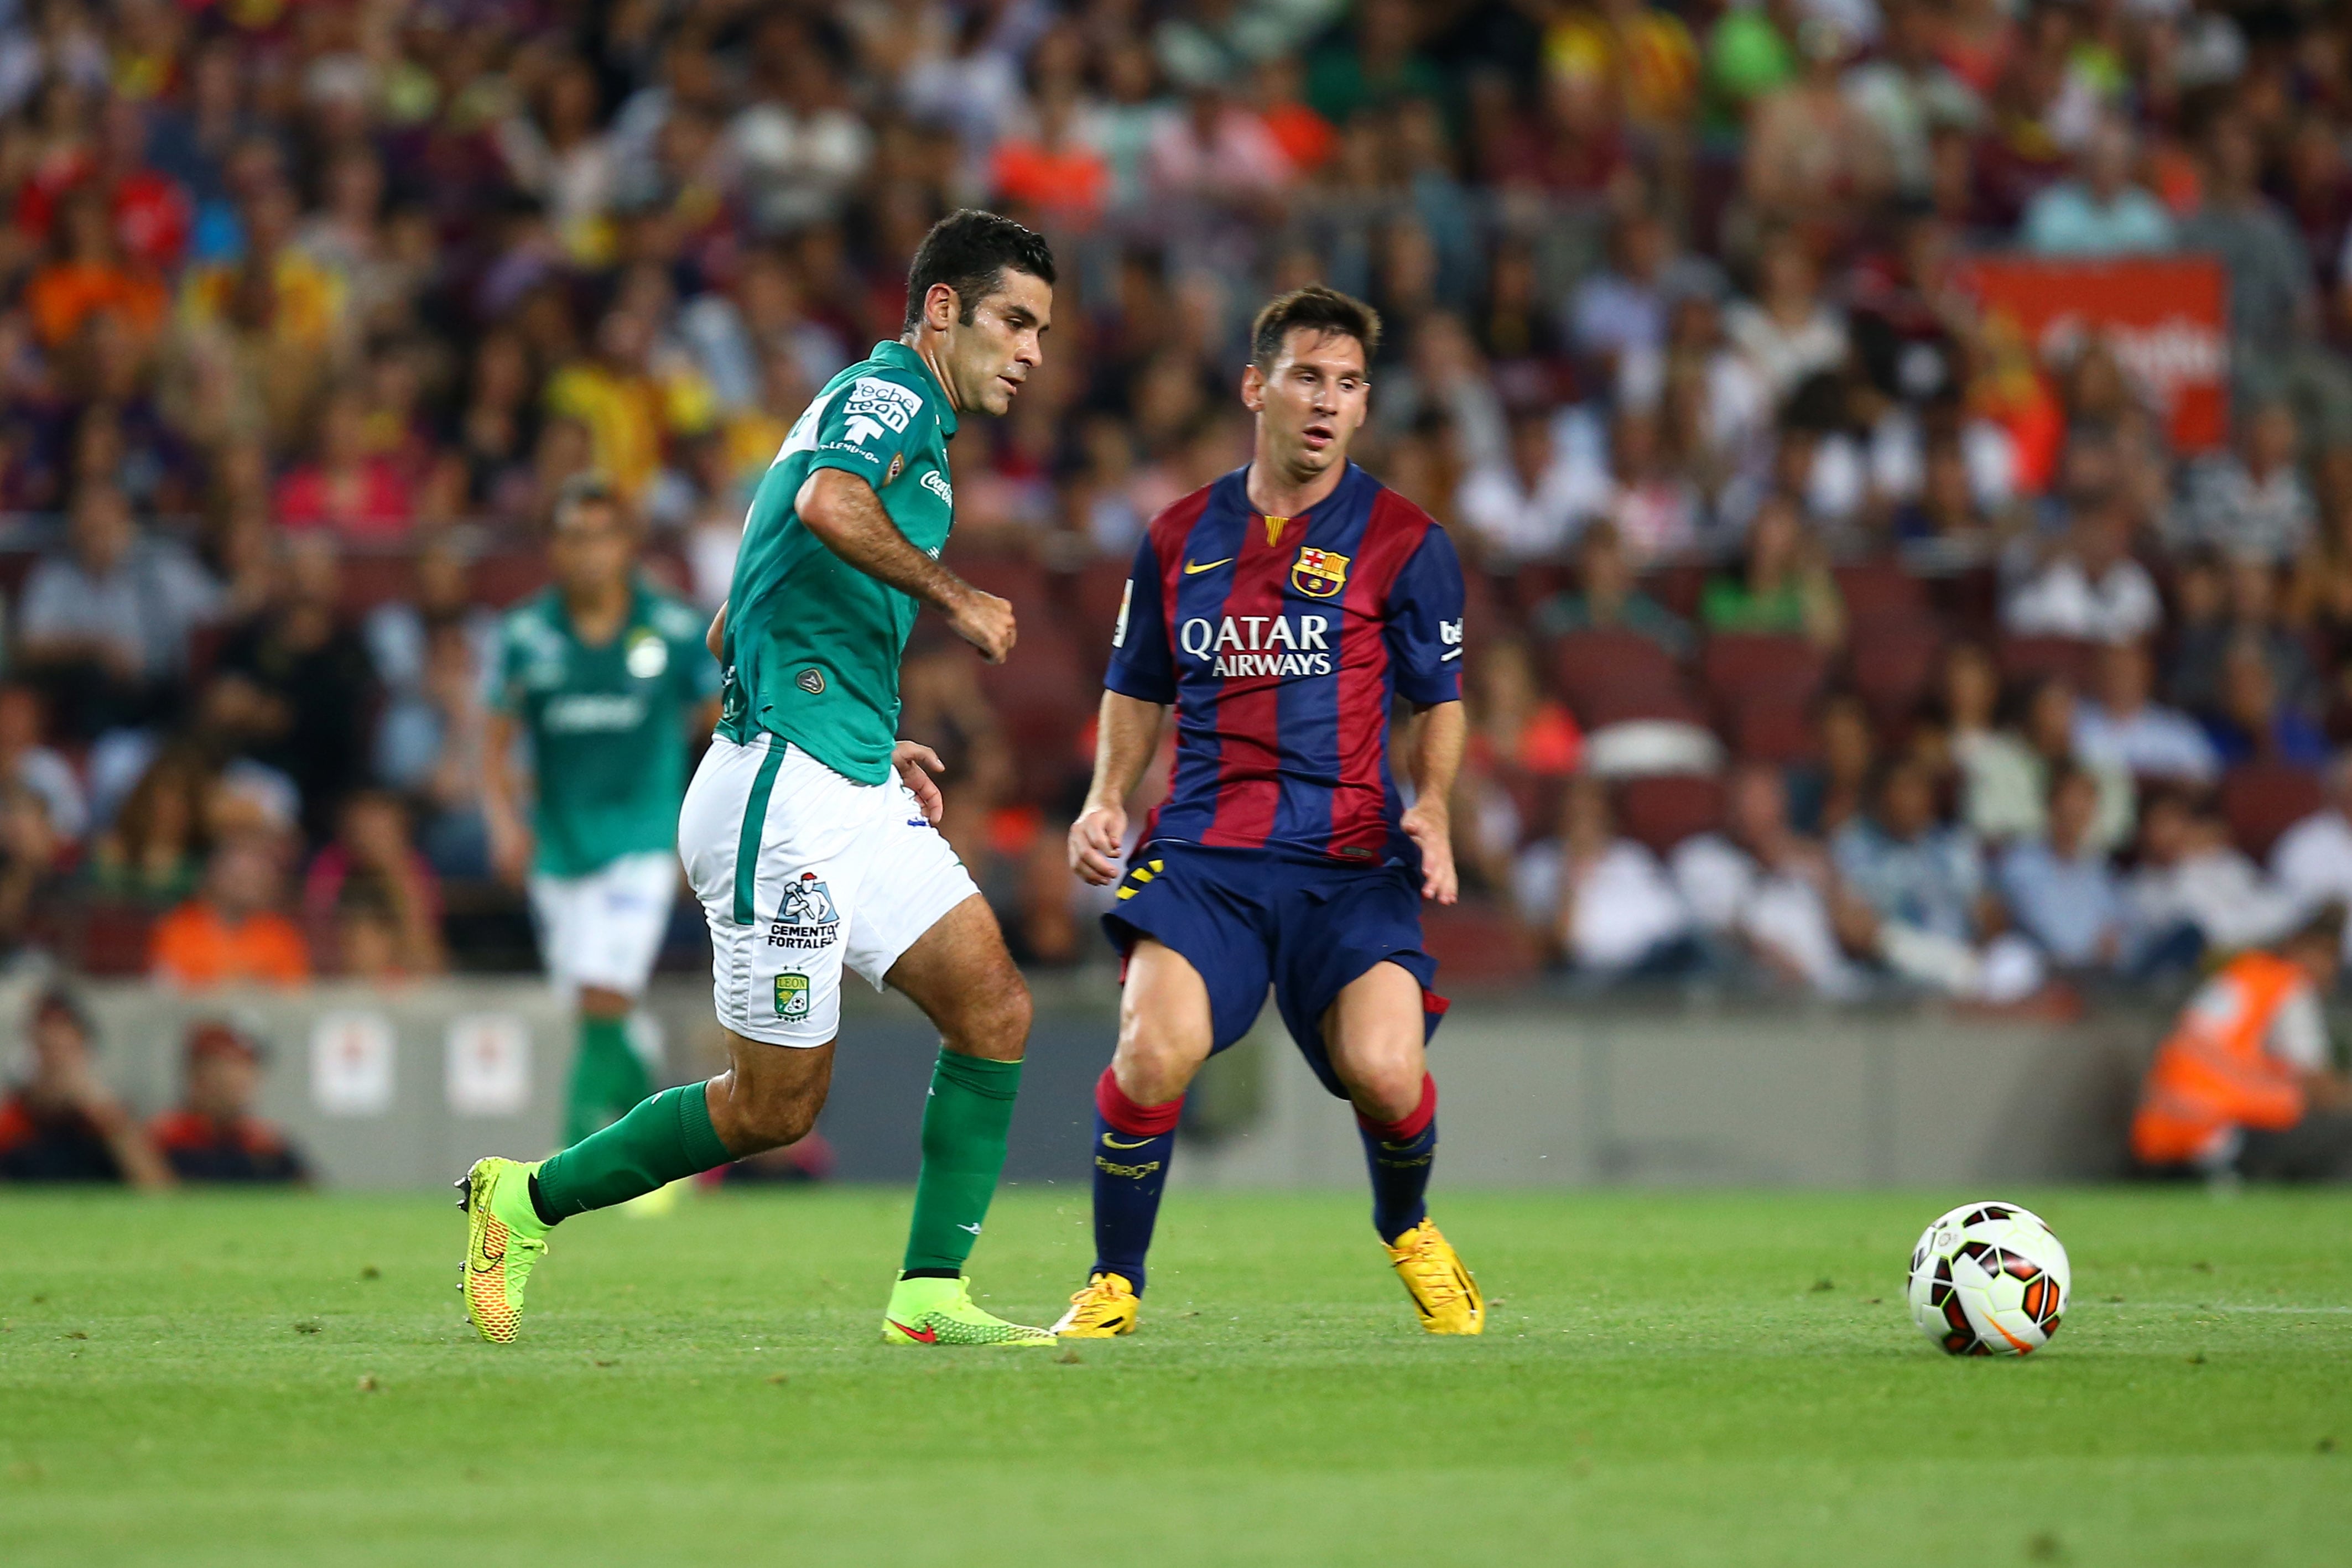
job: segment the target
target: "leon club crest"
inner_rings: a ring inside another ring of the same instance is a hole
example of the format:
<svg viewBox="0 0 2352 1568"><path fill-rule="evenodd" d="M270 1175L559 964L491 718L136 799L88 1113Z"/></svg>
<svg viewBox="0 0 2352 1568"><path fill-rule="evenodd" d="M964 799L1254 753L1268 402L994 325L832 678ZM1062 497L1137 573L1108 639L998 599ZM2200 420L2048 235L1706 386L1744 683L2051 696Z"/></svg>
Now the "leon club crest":
<svg viewBox="0 0 2352 1568"><path fill-rule="evenodd" d="M1349 557L1313 547L1301 547L1290 572L1290 585L1303 595L1317 599L1328 599L1340 593L1345 588Z"/></svg>

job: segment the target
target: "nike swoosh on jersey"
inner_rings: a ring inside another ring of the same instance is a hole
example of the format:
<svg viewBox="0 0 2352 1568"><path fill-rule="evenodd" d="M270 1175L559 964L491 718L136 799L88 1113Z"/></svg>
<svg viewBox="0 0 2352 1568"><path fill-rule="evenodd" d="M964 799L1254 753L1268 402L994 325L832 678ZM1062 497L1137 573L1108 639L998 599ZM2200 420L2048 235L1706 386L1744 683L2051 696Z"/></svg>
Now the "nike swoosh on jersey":
<svg viewBox="0 0 2352 1568"><path fill-rule="evenodd" d="M1124 1142L1106 1133L1103 1137L1103 1143L1108 1146L1115 1149L1129 1150L1145 1147L1155 1140L1150 1137L1131 1142Z"/></svg>
<svg viewBox="0 0 2352 1568"><path fill-rule="evenodd" d="M1195 563L1188 561L1184 569L1185 575L1194 575L1230 563L1235 558L1224 558L1218 560L1206 563Z"/></svg>

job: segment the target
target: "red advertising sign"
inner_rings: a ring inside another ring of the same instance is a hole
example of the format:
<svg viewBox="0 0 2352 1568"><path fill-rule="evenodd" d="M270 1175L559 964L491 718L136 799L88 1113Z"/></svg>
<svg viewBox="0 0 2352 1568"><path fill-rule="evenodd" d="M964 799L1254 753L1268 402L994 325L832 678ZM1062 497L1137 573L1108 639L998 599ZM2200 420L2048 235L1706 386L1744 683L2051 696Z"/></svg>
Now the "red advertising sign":
<svg viewBox="0 0 2352 1568"><path fill-rule="evenodd" d="M2211 257L2144 257L2089 262L1995 256L1970 262L1966 277L1984 304L1990 331L2007 329L2031 344L2044 365L2063 365L2087 338L2104 335L2144 398L2168 418L2174 444L2182 450L2208 449L2227 440L2228 348L2225 270Z"/></svg>

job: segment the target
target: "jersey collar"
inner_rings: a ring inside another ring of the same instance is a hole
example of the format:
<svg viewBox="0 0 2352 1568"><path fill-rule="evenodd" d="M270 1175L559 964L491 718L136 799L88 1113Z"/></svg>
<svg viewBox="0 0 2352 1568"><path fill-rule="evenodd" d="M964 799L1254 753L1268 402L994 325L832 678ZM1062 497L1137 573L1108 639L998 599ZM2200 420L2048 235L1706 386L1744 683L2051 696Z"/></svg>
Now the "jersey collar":
<svg viewBox="0 0 2352 1568"><path fill-rule="evenodd" d="M649 585L641 571L632 570L629 605L622 624L613 640L594 646L600 649L624 641L631 629L646 622L648 617ZM590 647L581 637L560 586L551 585L549 589L553 616L564 635L583 648Z"/></svg>
<svg viewBox="0 0 2352 1568"><path fill-rule="evenodd" d="M1346 464L1340 480L1331 492L1306 511L1286 520L1305 519L1310 528L1318 516L1328 515L1335 506L1348 497L1356 486L1370 476L1351 458ZM1244 512L1252 518L1263 516L1249 498L1247 489L1250 464L1245 464L1226 476L1233 481Z"/></svg>
<svg viewBox="0 0 2352 1568"><path fill-rule="evenodd" d="M886 340L877 343L869 359L886 362L920 376L936 395L936 404L942 439L952 439L958 429L958 416L952 402L929 364L917 350L898 340Z"/></svg>

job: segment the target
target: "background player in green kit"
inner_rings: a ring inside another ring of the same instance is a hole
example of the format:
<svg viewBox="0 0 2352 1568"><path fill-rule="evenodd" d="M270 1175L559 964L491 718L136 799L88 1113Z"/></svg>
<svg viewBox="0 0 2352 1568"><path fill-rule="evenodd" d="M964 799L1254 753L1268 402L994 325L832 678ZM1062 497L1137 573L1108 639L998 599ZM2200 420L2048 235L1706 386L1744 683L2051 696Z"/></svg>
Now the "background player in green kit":
<svg viewBox="0 0 2352 1568"><path fill-rule="evenodd" d="M973 1304L962 1272L1001 1172L1032 1007L989 907L938 832L937 758L897 738L899 662L918 609L928 603L992 663L1013 651L1013 612L940 565L954 507L946 447L964 413L1003 413L1041 357L1055 268L1045 241L1010 219L967 210L944 218L925 238L910 268L905 332L828 382L793 427L752 501L729 598L709 636L726 674L720 720L678 817L677 850L706 912L714 947L714 1006L727 1031L731 1068L713 1080L654 1095L608 1128L538 1166L479 1160L462 1184L470 1218L466 1286L469 1314L484 1337L504 1343L518 1333L526 1285L551 1227L566 1216L625 1201L667 1182L803 1136L829 1086L844 966L916 1001L943 1037L923 1116L922 1164L908 1249L884 1318L883 1337L896 1343L1051 1344L1051 1332L1006 1322Z"/></svg>
<svg viewBox="0 0 2352 1568"><path fill-rule="evenodd" d="M550 555L555 584L508 612L502 626L484 775L493 859L502 877L528 885L543 961L555 983L578 1007L581 1023L560 1144L565 1147L625 1114L652 1090L647 1068L632 1046L629 1024L657 954L678 889L674 826L685 789L689 731L709 728L719 682L693 609L651 586L635 570L635 538L616 497L600 480L567 484L554 509ZM527 820L509 766L518 732L530 738L533 788Z"/></svg>

